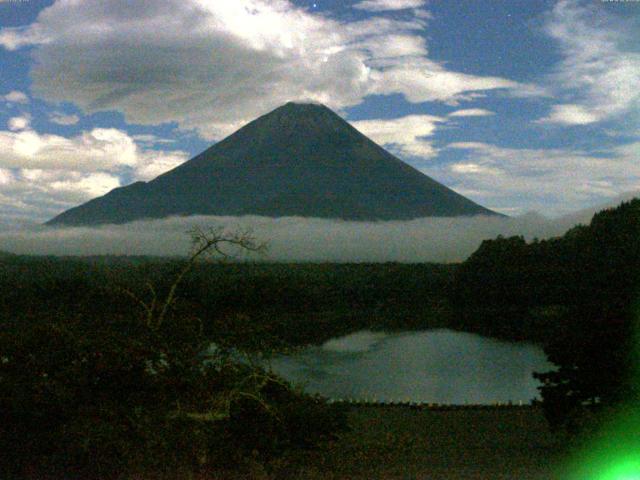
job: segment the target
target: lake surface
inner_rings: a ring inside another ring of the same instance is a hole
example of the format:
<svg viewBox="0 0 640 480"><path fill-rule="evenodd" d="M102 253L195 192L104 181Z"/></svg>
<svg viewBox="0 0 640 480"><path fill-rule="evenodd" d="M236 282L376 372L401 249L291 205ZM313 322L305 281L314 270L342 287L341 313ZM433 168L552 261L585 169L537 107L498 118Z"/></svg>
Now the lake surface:
<svg viewBox="0 0 640 480"><path fill-rule="evenodd" d="M532 376L533 371L547 371L553 368L547 361L541 349L531 345L502 342L477 335L446 330L425 331L388 334L364 331L331 340L319 347L309 347L294 355L276 357L270 362L273 370L290 381L304 386L305 391L334 399L364 399L388 402L401 401L453 404L490 404L498 402L527 402L538 397L537 382Z"/></svg>

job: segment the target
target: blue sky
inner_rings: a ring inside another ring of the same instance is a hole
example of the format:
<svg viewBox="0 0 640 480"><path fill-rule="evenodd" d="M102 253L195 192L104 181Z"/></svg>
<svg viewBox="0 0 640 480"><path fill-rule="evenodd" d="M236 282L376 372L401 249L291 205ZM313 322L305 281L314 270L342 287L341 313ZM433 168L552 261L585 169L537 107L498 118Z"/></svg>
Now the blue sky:
<svg viewBox="0 0 640 480"><path fill-rule="evenodd" d="M132 181L150 179L190 158L254 118L288 101L315 101L332 107L364 133L428 175L489 208L515 215L534 210L546 215L559 215L602 203L623 193L640 190L640 1L567 0L426 1L422 0L233 0L166 0L161 2L101 0L0 0L0 216L13 222L45 220L66 209Z"/></svg>

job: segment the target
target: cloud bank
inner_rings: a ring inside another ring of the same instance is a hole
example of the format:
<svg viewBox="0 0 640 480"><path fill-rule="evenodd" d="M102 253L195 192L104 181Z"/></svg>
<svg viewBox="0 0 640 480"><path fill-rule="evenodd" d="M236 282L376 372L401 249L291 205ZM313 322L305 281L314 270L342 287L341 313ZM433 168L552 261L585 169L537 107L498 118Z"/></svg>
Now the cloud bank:
<svg viewBox="0 0 640 480"><path fill-rule="evenodd" d="M9 51L31 46L34 62L31 72L34 94L51 102L73 102L87 113L112 110L122 112L130 123L153 125L176 121L183 129L196 129L204 139L220 139L254 118L290 100L313 100L337 109L361 103L366 96L373 94L401 94L411 102L440 101L454 104L474 96L476 92L498 89L524 90L529 87L505 78L472 75L448 70L444 64L429 59L424 33L429 17L422 8L422 0L370 0L357 3L355 7L381 13L364 20L343 22L296 6L288 0L235 0L231 2L194 0L168 0L163 2L104 0L59 0L40 13L30 26L0 29L0 45ZM401 17L386 15L397 10Z"/></svg>
<svg viewBox="0 0 640 480"><path fill-rule="evenodd" d="M161 220L139 221L123 225L88 228L62 228L58 229L36 226L8 229L0 233L0 250L25 254L79 255L103 254L126 255L185 255L190 247L187 231L195 226L207 227L224 227L232 231L251 229L257 240L267 242L268 254L257 259L266 261L329 262L460 262L478 248L482 240L502 235L523 235L528 239L561 235L581 218L550 220L531 214L518 218L475 217L425 218L409 221L353 222L325 219L292 217L274 218L252 216L240 217L177 217Z"/></svg>
<svg viewBox="0 0 640 480"><path fill-rule="evenodd" d="M471 196L483 204L507 214L518 213L525 208L543 212L552 212L556 214L568 214L587 205L602 204L623 192L640 190L640 141L609 148L596 154L575 149L528 149L508 148L477 142L458 142L450 144L446 148L464 152L464 159L432 169L438 179L461 194ZM508 208L519 208L513 212Z"/></svg>

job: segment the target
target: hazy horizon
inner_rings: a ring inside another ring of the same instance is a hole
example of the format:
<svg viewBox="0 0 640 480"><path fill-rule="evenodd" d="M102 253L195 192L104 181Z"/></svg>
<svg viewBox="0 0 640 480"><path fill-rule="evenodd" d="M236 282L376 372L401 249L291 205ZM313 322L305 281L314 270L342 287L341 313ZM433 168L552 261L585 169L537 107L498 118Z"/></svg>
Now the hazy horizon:
<svg viewBox="0 0 640 480"><path fill-rule="evenodd" d="M55 255L138 255L171 256L188 254L190 247L190 239L187 231L196 226L203 228L224 228L228 231L250 230L257 241L268 243L268 252L263 256L250 258L263 261L342 262L461 262L478 247L482 240L499 236L523 235L527 240L547 238L560 235L573 226L574 220L550 220L531 214L513 218L484 217L434 217L403 221L359 222L314 218L288 217L274 218L254 216L234 217L219 217L197 216L138 221L120 225L54 228L35 224L7 230L0 230L0 250L18 254Z"/></svg>

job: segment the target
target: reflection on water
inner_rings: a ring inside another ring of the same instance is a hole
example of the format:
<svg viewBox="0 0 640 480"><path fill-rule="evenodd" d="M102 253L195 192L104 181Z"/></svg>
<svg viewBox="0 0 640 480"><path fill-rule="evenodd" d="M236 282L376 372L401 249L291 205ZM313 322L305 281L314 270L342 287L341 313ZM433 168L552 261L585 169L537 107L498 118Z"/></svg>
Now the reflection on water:
<svg viewBox="0 0 640 480"><path fill-rule="evenodd" d="M320 347L310 347L295 355L275 357L271 363L273 370L294 383L302 384L308 393L317 393L333 399L365 399L383 401L404 401L452 404L489 404L497 402L528 402L537 396L537 381L532 378L532 371L546 371L552 368L539 348L529 345L506 343L472 334L441 330L388 334L365 331L328 341Z"/></svg>

